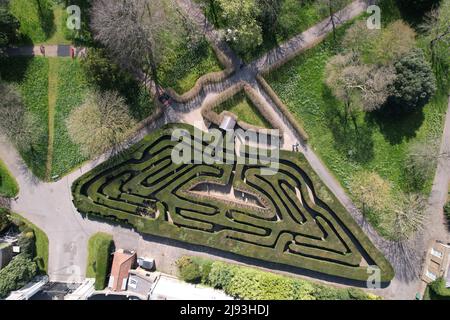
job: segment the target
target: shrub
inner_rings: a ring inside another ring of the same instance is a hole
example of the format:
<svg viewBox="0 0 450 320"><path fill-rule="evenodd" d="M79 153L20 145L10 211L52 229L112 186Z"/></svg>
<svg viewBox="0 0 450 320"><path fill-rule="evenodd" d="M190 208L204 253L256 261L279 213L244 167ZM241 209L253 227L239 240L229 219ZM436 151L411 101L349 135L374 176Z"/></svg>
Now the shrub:
<svg viewBox="0 0 450 320"><path fill-rule="evenodd" d="M182 257L182 258L178 260L176 264L179 270L179 274L182 279L187 282L189 282L196 283L200 281L201 277L200 269L198 264L192 263L192 262L191 258L187 257Z"/></svg>
<svg viewBox="0 0 450 320"><path fill-rule="evenodd" d="M87 277L95 278L95 290L102 290L106 287L107 283L107 278L111 261L111 253L113 249L113 241L112 236L104 233L97 233L92 236L89 240L88 245L88 264L86 273Z"/></svg>
<svg viewBox="0 0 450 320"><path fill-rule="evenodd" d="M379 298L373 295L369 295L363 291L355 288L343 289L339 289L322 285L316 284L312 282L279 275L262 271L252 268L235 265L217 261L213 262L209 260L187 257L183 257L177 262L178 268L184 268L189 265L195 270L201 269L205 264L210 267L208 275L203 275L206 279L203 283L215 288L224 290L228 294L234 297L242 299L269 300L354 300L377 299Z"/></svg>
<svg viewBox="0 0 450 320"><path fill-rule="evenodd" d="M7 210L0 208L0 234L5 230L11 225L11 222L7 214Z"/></svg>
<svg viewBox="0 0 450 320"><path fill-rule="evenodd" d="M37 267L35 263L29 258L22 254L19 254L4 268L0 272L0 298L5 298L11 291L16 290L22 287L30 281L37 273Z"/></svg>
<svg viewBox="0 0 450 320"><path fill-rule="evenodd" d="M412 51L399 60L395 65L396 73L397 77L393 84L394 90L393 100L395 105L404 109L410 109L424 106L429 101L436 91L436 80L430 64L425 58L423 51L418 49Z"/></svg>
<svg viewBox="0 0 450 320"><path fill-rule="evenodd" d="M433 300L450 300L450 288L446 288L446 281L445 279L441 277L430 283L428 287L429 289L429 297Z"/></svg>

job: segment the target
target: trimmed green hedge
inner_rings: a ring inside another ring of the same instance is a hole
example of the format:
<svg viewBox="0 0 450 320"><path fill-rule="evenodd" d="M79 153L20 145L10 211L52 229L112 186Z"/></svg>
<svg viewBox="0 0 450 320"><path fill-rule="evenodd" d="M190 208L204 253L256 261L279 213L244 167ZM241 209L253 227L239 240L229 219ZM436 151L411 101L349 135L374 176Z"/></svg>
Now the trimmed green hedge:
<svg viewBox="0 0 450 320"><path fill-rule="evenodd" d="M428 285L426 291L425 290L424 300L450 300L450 288L446 288L446 282L444 278L438 278L438 279Z"/></svg>
<svg viewBox="0 0 450 320"><path fill-rule="evenodd" d="M111 255L113 248L113 239L111 235L103 233L96 233L89 239L88 246L88 263L86 273L86 277L91 278L95 278L95 290L102 290L106 287L107 283L107 279L111 262Z"/></svg>
<svg viewBox="0 0 450 320"><path fill-rule="evenodd" d="M12 175L11 173L1 159L0 160L0 196L11 198L15 197L18 193L19 191L19 187L15 179Z"/></svg>
<svg viewBox="0 0 450 320"><path fill-rule="evenodd" d="M185 257L180 258L177 262L180 276L184 281L195 283L200 283L224 290L228 294L236 298L242 299L261 300L368 300L379 299L378 297L355 288L337 288L323 285L308 281L275 274L237 265L195 257Z"/></svg>
<svg viewBox="0 0 450 320"><path fill-rule="evenodd" d="M168 125L148 136L124 153L79 178L72 186L75 205L79 211L88 215L98 215L132 225L139 232L166 237L189 243L207 246L254 258L316 271L340 277L363 281L367 281L368 273L364 261L381 269L382 281L389 282L395 273L389 263L375 247L330 191L326 188L301 154L281 151L279 172L272 176L259 176L261 164L242 163L205 165L177 165L171 162L172 149L179 142L171 141L171 134L174 128L184 128L188 134L193 134L193 127L186 125ZM225 186L231 182L237 193L245 192L258 199L260 205L249 205L222 200L202 194L189 192L194 187L205 183ZM195 154L204 150L206 143L198 150L194 150ZM222 150L215 156L225 158Z"/></svg>

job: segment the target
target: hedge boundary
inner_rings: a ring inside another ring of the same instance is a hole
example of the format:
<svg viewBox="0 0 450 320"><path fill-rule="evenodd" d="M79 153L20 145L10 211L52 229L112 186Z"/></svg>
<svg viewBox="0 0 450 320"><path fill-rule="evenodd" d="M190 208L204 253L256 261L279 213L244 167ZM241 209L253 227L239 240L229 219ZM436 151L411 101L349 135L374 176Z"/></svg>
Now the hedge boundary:
<svg viewBox="0 0 450 320"><path fill-rule="evenodd" d="M201 113L204 118L219 127L225 116L229 116L233 118L241 129L253 131L260 133L265 133L271 135L277 135L282 138L284 130L280 126L270 115L263 101L262 101L254 88L244 81L240 81L219 94L208 102L203 105L201 109ZM259 127L240 120L238 115L235 114L226 110L218 114L213 110L241 92L243 92L250 101L258 110L265 119L270 123L273 128L278 129L278 134L274 131L276 130Z"/></svg>
<svg viewBox="0 0 450 320"><path fill-rule="evenodd" d="M200 77L196 82L193 88L186 92L182 94L177 93L174 89L170 87L166 88L166 92L178 103L186 103L192 100L199 95L205 86L211 84L220 82L224 80L235 72L234 66L230 58L224 53L220 49L213 45L212 47L215 53L217 58L221 64L225 69L221 71L214 72L206 74Z"/></svg>

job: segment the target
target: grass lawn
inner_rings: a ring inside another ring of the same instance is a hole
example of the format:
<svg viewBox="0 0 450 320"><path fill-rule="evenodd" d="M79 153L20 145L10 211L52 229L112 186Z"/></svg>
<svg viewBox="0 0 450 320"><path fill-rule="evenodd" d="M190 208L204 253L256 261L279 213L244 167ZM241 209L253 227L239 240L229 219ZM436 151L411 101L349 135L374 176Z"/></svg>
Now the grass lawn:
<svg viewBox="0 0 450 320"><path fill-rule="evenodd" d="M53 11L53 0L42 0L38 1L22 0L11 0L9 4L11 12L20 22L20 43L42 43L55 34L55 27L54 23L55 15Z"/></svg>
<svg viewBox="0 0 450 320"><path fill-rule="evenodd" d="M49 60L45 58L37 57L33 58L17 57L13 57L0 61L0 75L3 81L17 85L22 97L24 104L27 109L35 118L41 131L41 137L27 150L19 150L25 162L37 177L45 180L46 174L47 153L48 145L48 82Z"/></svg>
<svg viewBox="0 0 450 320"><path fill-rule="evenodd" d="M19 191L19 187L15 179L1 159L0 161L0 196L11 198L15 197L18 193Z"/></svg>
<svg viewBox="0 0 450 320"><path fill-rule="evenodd" d="M165 87L171 87L180 94L182 94L188 91L194 86L196 82L202 75L213 72L222 70L222 67L217 59L213 50L205 40L197 49L189 49L186 44L173 49L176 54L165 56L159 68L161 84Z"/></svg>
<svg viewBox="0 0 450 320"><path fill-rule="evenodd" d="M353 128L353 123L343 124L343 104L336 100L324 83L325 77L324 69L327 62L335 53L330 37L316 47L306 52L268 76L267 79L293 114L303 125L310 137L310 143L328 167L346 189L353 174L363 169L375 172L392 183L394 189L408 191L408 185L404 165L409 145L414 142L431 137L440 137L442 133L443 123L447 106L447 92L439 92L431 102L423 108L423 112L416 112L400 118L389 118L380 114L367 114L361 111L357 115L357 129ZM422 192L426 194L430 192L433 177L429 177L427 183L422 186ZM377 217L368 217L371 222L377 227ZM341 37L345 31L343 27L339 32Z"/></svg>
<svg viewBox="0 0 450 320"><path fill-rule="evenodd" d="M37 263L38 267L41 272L47 273L48 269L48 257L49 243L47 235L40 229L32 223L26 219L15 213L11 213L12 218L24 223L26 225L33 230L36 238L36 253L35 260Z"/></svg>
<svg viewBox="0 0 450 320"><path fill-rule="evenodd" d="M269 122L263 117L259 111L253 104L245 95L242 91L234 97L228 100L214 109L219 114L224 111L228 111L238 116L239 120L247 123L252 125L264 128L272 128Z"/></svg>
<svg viewBox="0 0 450 320"><path fill-rule="evenodd" d="M105 288L109 269L110 259L113 243L113 239L111 235L103 233L96 233L89 239L88 246L88 263L86 273L87 278L96 278L95 287L96 290L101 290Z"/></svg>
<svg viewBox="0 0 450 320"><path fill-rule="evenodd" d="M54 131L53 156L51 176L61 176L67 173L87 159L81 153L79 147L72 142L67 131L66 125L66 121L71 111L83 103L85 97L89 90L89 87L85 79L84 74L81 68L79 61L74 61L69 58L60 58L58 68L58 82L56 92L56 103L54 125L55 123Z"/></svg>

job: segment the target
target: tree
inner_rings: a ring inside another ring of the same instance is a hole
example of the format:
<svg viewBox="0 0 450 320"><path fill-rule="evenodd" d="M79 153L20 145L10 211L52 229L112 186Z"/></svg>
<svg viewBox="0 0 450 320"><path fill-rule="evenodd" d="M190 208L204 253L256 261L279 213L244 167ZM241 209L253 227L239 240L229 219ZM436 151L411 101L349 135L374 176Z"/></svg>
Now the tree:
<svg viewBox="0 0 450 320"><path fill-rule="evenodd" d="M36 264L32 260L25 256L21 254L19 254L4 268L0 272L0 298L6 298L11 291L16 290L22 287L28 283L37 273L37 268Z"/></svg>
<svg viewBox="0 0 450 320"><path fill-rule="evenodd" d="M395 64L396 74L397 76L393 86L394 86L393 98L396 105L408 109L420 107L426 104L434 94L436 90L436 80L430 64L426 60L422 50L418 49L413 50L402 58Z"/></svg>
<svg viewBox="0 0 450 320"><path fill-rule="evenodd" d="M119 64L122 67L128 70L133 74L138 74L142 72L146 75L150 75L155 83L159 84L157 68L162 57L164 44L161 37L164 32L170 32L171 25L166 16L164 8L167 3L172 1L158 0L95 0L91 9L91 27L94 35L94 39L104 45Z"/></svg>
<svg viewBox="0 0 450 320"><path fill-rule="evenodd" d="M329 24L331 24L333 32L333 38L336 43L337 37L336 33L337 27L341 20L338 14L338 11L345 6L348 2L349 1L343 0L319 0L316 2L318 7L319 12L323 14L323 15L327 15L329 20Z"/></svg>
<svg viewBox="0 0 450 320"><path fill-rule="evenodd" d="M0 131L10 139L20 150L24 151L28 150L41 140L42 135L44 134L42 128L34 116L25 109L21 97L14 86L0 82L0 95L2 98L0 101Z"/></svg>
<svg viewBox="0 0 450 320"><path fill-rule="evenodd" d="M218 0L219 3L222 10L222 18L226 21L227 29L223 31L225 39L236 44L237 50L244 52L254 49L262 43L262 30L256 18L260 15L261 10L257 5L256 0Z"/></svg>
<svg viewBox="0 0 450 320"><path fill-rule="evenodd" d="M432 9L432 7L438 4L440 0L397 0L400 6L405 10L409 12L419 13L423 13L428 11L428 10Z"/></svg>
<svg viewBox="0 0 450 320"><path fill-rule="evenodd" d="M422 231L425 221L425 211L427 207L426 200L421 194L399 194L393 203L393 214L384 216L382 223L383 228L388 231L390 239L397 241L407 241L412 239L416 233Z"/></svg>
<svg viewBox="0 0 450 320"><path fill-rule="evenodd" d="M9 12L7 5L0 3L0 56L2 53L1 47L5 47L11 43L12 41L16 40L18 31L20 24L18 20Z"/></svg>
<svg viewBox="0 0 450 320"><path fill-rule="evenodd" d="M111 91L106 91L101 93L97 92L90 94L83 105L72 111L67 121L67 126L69 134L73 142L79 145L81 150L86 156L93 157L115 148L127 138L135 124L123 99L117 92Z"/></svg>
<svg viewBox="0 0 450 320"><path fill-rule="evenodd" d="M364 214L374 214L381 217L391 203L392 195L392 188L390 184L376 173L363 170L355 173L351 178L348 186L351 193L358 208L362 210Z"/></svg>
<svg viewBox="0 0 450 320"><path fill-rule="evenodd" d="M426 16L425 21L420 27L426 32L429 45L432 56L432 62L435 67L440 63L449 66L450 64L450 54L449 56L450 48L450 0L443 0L443 1L438 9L433 10Z"/></svg>
<svg viewBox="0 0 450 320"><path fill-rule="evenodd" d="M259 20L260 20L264 35L265 34L275 34L278 27L278 20L283 0L257 0L257 4L260 9L260 15Z"/></svg>
<svg viewBox="0 0 450 320"><path fill-rule="evenodd" d="M418 142L413 143L409 148L405 165L411 186L415 189L421 188L427 179L432 176L436 168L438 160L442 157L446 157L450 161L449 155L440 154L439 150L440 146L440 139L433 138Z"/></svg>

